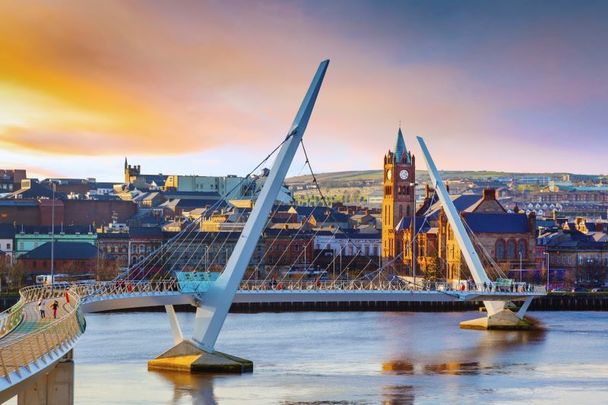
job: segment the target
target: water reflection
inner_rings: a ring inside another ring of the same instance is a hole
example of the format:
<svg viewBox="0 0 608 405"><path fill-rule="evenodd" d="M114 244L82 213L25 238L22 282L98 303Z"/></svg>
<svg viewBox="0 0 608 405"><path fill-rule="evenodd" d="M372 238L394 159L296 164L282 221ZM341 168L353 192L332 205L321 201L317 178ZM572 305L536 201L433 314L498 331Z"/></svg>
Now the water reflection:
<svg viewBox="0 0 608 405"><path fill-rule="evenodd" d="M388 386L383 386L383 405L393 405L401 404L405 405L414 403L415 396L414 391L414 387L410 385L392 385Z"/></svg>
<svg viewBox="0 0 608 405"><path fill-rule="evenodd" d="M473 348L468 349L464 348L456 351L441 351L431 356L399 358L383 362L382 367L383 372L387 373L403 375L426 374L469 375L500 373L503 368L510 366L508 363L495 361L499 357L503 357L510 352L519 350L531 344L542 344L545 339L545 331L540 329L535 331L486 331Z"/></svg>
<svg viewBox="0 0 608 405"><path fill-rule="evenodd" d="M213 405L217 404L214 393L213 385L214 379L213 375L203 374L194 374L182 372L162 371L155 370L150 372L160 377L164 380L172 385L174 389L173 396L171 403L176 404L182 403L186 401L196 404L205 405Z"/></svg>

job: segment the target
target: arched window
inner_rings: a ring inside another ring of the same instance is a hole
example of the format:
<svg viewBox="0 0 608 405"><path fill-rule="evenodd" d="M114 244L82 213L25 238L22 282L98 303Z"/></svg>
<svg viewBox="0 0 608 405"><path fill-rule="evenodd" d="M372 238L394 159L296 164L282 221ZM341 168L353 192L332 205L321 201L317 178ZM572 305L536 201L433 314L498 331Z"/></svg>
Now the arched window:
<svg viewBox="0 0 608 405"><path fill-rule="evenodd" d="M516 258L516 244L515 240L511 239L509 239L507 243L507 257L508 259L512 259Z"/></svg>
<svg viewBox="0 0 608 405"><path fill-rule="evenodd" d="M505 244L503 240L502 239L498 239L495 244L495 256L497 260L504 260L505 258Z"/></svg>
<svg viewBox="0 0 608 405"><path fill-rule="evenodd" d="M518 257L520 254L522 258L525 259L527 258L527 245L526 240L522 239L521 238L518 242Z"/></svg>

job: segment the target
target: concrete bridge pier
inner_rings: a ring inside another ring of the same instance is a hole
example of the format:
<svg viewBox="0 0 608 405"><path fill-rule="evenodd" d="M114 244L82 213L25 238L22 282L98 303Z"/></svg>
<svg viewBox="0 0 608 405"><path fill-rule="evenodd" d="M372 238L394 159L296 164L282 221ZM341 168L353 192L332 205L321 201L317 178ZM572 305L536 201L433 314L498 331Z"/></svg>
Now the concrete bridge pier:
<svg viewBox="0 0 608 405"><path fill-rule="evenodd" d="M498 330L527 330L535 328L535 323L526 318L525 314L529 306L532 301L533 297L528 297L518 311L514 312L504 307L504 303L502 303L503 308L498 310L493 309L484 302L484 303L488 309L488 316L461 322L460 327L464 329Z"/></svg>
<svg viewBox="0 0 608 405"><path fill-rule="evenodd" d="M254 369L251 361L233 356L213 350L205 350L193 341L188 339L184 339L175 311L172 305L165 306L171 328L175 346L154 359L148 361L148 369L158 371L180 371L192 373L200 372L217 373L239 373L250 372ZM196 309L198 314L199 308Z"/></svg>
<svg viewBox="0 0 608 405"><path fill-rule="evenodd" d="M29 385L22 391L18 393L18 405L53 405L57 404L66 405L74 405L74 371L73 352L71 349L50 371L42 375Z"/></svg>

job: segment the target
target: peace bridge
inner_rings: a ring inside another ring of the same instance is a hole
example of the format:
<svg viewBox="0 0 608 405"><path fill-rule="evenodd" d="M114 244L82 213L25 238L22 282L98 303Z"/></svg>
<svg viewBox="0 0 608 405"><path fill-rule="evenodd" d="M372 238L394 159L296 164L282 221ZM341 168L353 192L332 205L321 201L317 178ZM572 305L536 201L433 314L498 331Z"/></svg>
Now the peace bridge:
<svg viewBox="0 0 608 405"><path fill-rule="evenodd" d="M143 260L110 282L81 283L26 287L20 291L20 301L0 315L0 402L17 395L19 403L73 403L73 349L86 329L85 313L164 306L167 312L175 346L148 363L149 368L171 369L187 372L245 372L253 370L253 362L215 350L217 339L231 305L235 303L285 303L412 302L482 301L486 310L486 317L461 323L463 327L490 329L495 328L530 328L525 314L533 299L546 294L544 287L509 282L505 286L503 278L490 279L451 200L423 139L417 138L427 163L432 182L454 232L473 279L465 289L450 290L447 285L422 286L386 273L386 264L377 268L374 279L336 280L324 281L282 280L278 283L244 279L247 266L285 178L288 169L302 139L329 63L324 60L317 71L287 136L275 150L275 161L231 256L220 275L196 272L187 277L178 269L164 269L161 273L154 264L158 256L181 250L179 238L168 242L159 253L152 254L147 262L150 266L146 268ZM189 338L184 337L174 309L174 305L192 305L195 309L193 335ZM57 300L59 306L57 318L41 317L37 304L42 300L46 303ZM508 309L506 303L520 303L516 311Z"/></svg>

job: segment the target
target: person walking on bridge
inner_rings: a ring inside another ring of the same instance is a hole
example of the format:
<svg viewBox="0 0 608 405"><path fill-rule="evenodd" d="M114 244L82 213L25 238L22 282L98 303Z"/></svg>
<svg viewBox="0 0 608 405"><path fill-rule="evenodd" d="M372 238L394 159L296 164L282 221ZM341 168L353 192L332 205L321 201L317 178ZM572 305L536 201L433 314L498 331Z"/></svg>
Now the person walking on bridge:
<svg viewBox="0 0 608 405"><path fill-rule="evenodd" d="M57 300L56 300L52 303L51 307L53 310L53 318L56 319L57 317L57 312L59 305L59 304Z"/></svg>
<svg viewBox="0 0 608 405"><path fill-rule="evenodd" d="M45 311L44 300L42 299L40 299L38 303L38 307L40 315L40 316L43 320L45 317Z"/></svg>

